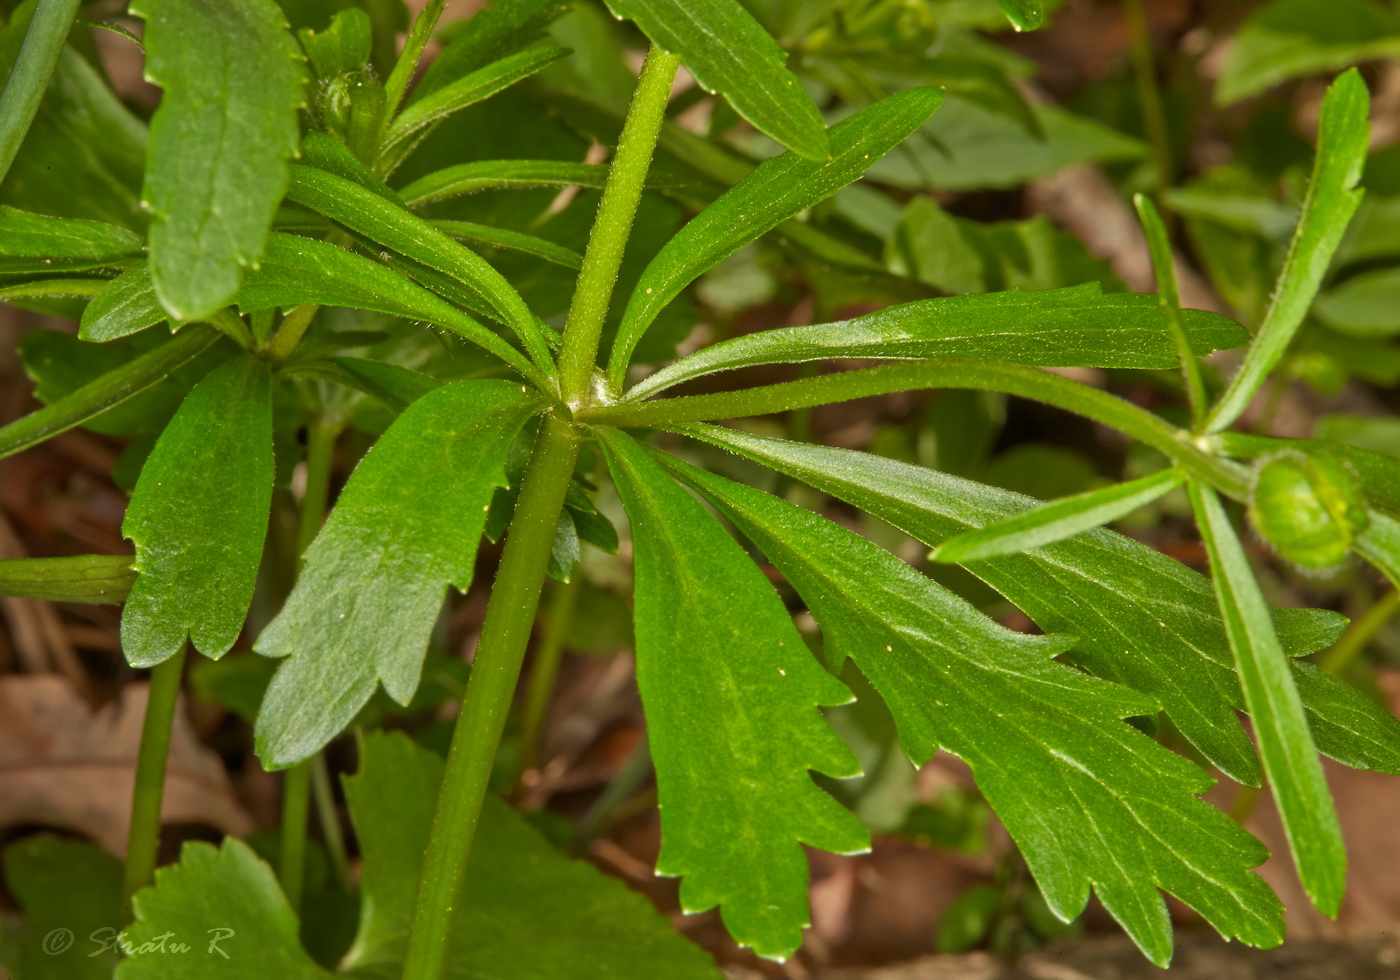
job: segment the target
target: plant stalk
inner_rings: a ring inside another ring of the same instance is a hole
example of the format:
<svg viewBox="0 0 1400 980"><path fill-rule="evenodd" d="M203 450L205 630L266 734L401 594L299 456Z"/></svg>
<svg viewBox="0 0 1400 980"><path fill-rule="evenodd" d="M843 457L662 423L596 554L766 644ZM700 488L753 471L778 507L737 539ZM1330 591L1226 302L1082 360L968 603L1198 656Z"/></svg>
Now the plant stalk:
<svg viewBox="0 0 1400 980"><path fill-rule="evenodd" d="M159 848L161 806L174 716L181 687L187 644L168 659L151 670L147 702L135 774L126 861L124 869L122 921L130 921L132 917L131 899L135 892L152 882Z"/></svg>
<svg viewBox="0 0 1400 980"><path fill-rule="evenodd" d="M265 348L268 355L275 361L283 360L292 354L310 325L313 318L320 308L318 304L301 304L285 316Z"/></svg>
<svg viewBox="0 0 1400 980"><path fill-rule="evenodd" d="M516 781L535 766L541 734L563 655L566 639L570 631L583 577L576 572L572 581L558 588L550 605L546 628L532 663L532 668L526 692L519 744L519 758Z"/></svg>
<svg viewBox="0 0 1400 980"><path fill-rule="evenodd" d="M38 0L34 10L14 66L0 96L0 183L4 179L18 152L37 112L74 21L81 0Z"/></svg>
<svg viewBox="0 0 1400 980"><path fill-rule="evenodd" d="M283 778L282 828L278 878L292 911L299 914L303 895L305 875L305 857L308 837L307 830L310 800L310 761L299 764L287 770Z"/></svg>
<svg viewBox="0 0 1400 980"><path fill-rule="evenodd" d="M1372 606L1369 610L1351 624L1347 631L1319 662L1320 668L1334 675L1342 673L1389 621L1400 613L1400 589L1394 589Z"/></svg>
<svg viewBox="0 0 1400 980"><path fill-rule="evenodd" d="M350 891L349 864L344 836L339 820L327 765L323 751L319 752L306 762L311 770L311 788L324 841L339 885L346 892Z"/></svg>
<svg viewBox="0 0 1400 980"><path fill-rule="evenodd" d="M646 59L620 138L601 199L566 322L560 362L561 395L572 410L586 403L591 395L592 379L602 332L623 255L663 120L680 59L653 46Z"/></svg>
<svg viewBox="0 0 1400 980"><path fill-rule="evenodd" d="M466 873L474 833L525 654L556 533L556 525L578 456L580 436L577 428L552 416L546 418L522 483L521 492L490 599L471 675L453 736L422 871L403 976L407 980L437 980L442 975L448 949L451 916Z"/></svg>
<svg viewBox="0 0 1400 980"><path fill-rule="evenodd" d="M1166 120L1156 76L1156 71L1149 32L1142 0L1124 0L1124 9L1131 39L1131 56L1137 93L1146 133L1151 147L1154 166L1156 173L1155 186L1159 194L1173 186L1174 170Z"/></svg>

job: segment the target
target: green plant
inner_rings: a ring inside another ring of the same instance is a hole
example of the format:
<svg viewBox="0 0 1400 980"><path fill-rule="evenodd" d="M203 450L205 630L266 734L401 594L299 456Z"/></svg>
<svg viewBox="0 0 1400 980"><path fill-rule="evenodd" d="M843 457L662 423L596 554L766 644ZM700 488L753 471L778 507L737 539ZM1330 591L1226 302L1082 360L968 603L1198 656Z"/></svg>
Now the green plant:
<svg viewBox="0 0 1400 980"><path fill-rule="evenodd" d="M131 436L146 456L122 527L137 549L132 561L28 560L0 573L8 593L106 602L125 593L122 648L153 676L122 898L134 900L121 978L183 977L181 961L139 954L165 934L237 933L239 955L201 960L200 976L326 976L297 933L307 887L307 799L325 777L319 750L362 715L381 685L399 706L414 701L443 595L472 585L481 537L506 538L446 762L396 734L363 734L360 771L345 784L363 863L359 930L340 967L363 976L702 976L713 968L622 888L555 853L487 792L546 577L571 578L582 541L617 550L580 454L599 456L632 525L637 669L664 823L658 873L679 877L686 911L720 908L732 937L767 958L791 956L808 921L806 845L846 855L869 847L868 828L811 778L857 776L859 761L818 710L850 701L850 666L889 709L906 755L920 765L941 749L963 758L1022 853L1049 911L1067 923L1093 892L1155 964L1166 965L1173 947L1163 890L1185 901L1224 935L1264 948L1282 941L1282 906L1256 874L1263 846L1199 796L1212 778L1126 721L1165 715L1200 757L1245 787L1271 786L1306 893L1328 915L1341 905L1346 858L1318 752L1349 765L1400 773L1400 724L1355 689L1297 658L1333 644L1344 624L1334 612L1269 608L1221 497L1250 506L1259 531L1302 564L1328 564L1354 551L1400 585L1400 462L1366 450L1236 433L1244 409L1280 366L1356 210L1367 145L1367 89L1354 69L1337 78L1323 103L1316 162L1272 300L1253 336L1225 316L1180 308L1167 231L1150 199L1137 200L1160 284L1158 296L1105 292L1094 282L933 297L806 217L937 118L941 89L908 85L827 125L784 51L738 1L608 0L653 42L620 127L606 105L542 87L538 97L615 151L607 166L552 159L437 161L456 144L431 139L448 118L568 61L541 33L563 8L534 0L502 0L458 29L416 87L409 84L444 4L429 2L390 65L391 4L296 4L336 15L294 36L272 0L142 0L146 72L165 92L151 123L139 210L53 209L44 187L19 182L0 215L1 296L81 319L70 375L41 375L47 406L0 430L0 453L12 454L80 424ZM154 873L162 771L186 646L215 661L235 646L257 589L272 499L300 424L308 433L293 586L254 644L279 663L256 712L257 753L267 768L289 770L277 875L242 841L187 845L179 864ZM1048 503L880 456L756 434L715 423L925 388L974 389L1038 400L1114 428L1161 455L1156 473ZM673 360L682 290L769 232L809 261L902 301L852 320L750 333ZM695 464L716 446L852 505L969 570L1027 613L1047 635L1015 633L887 550L819 514ZM478 189L601 188L583 252L537 232L432 215L429 204ZM75 4L20 6L6 40L33 24L0 105L7 168L59 53ZM1215 581L1101 527L1185 485ZM666 118L681 64L716 101L785 148L755 166ZM1181 372L1184 425L1043 367ZM660 397L682 384L740 368L848 359L892 362L731 390ZM954 63L943 81L994 107L998 124L1048 128L1001 75ZM332 451L352 423L379 434L327 514ZM750 553L716 514L773 565L822 630L819 660ZM699 211L638 256L650 187ZM832 79L861 67L861 28L852 15L843 37L810 35ZM1221 392L1198 358L1239 346L1243 366ZM1040 5L1001 0L1018 29L1040 24ZM629 370L640 357L667 365L638 379ZM462 241L494 250L510 278ZM1251 715L1258 757L1236 716ZM982 282L1011 274L987 263Z"/></svg>

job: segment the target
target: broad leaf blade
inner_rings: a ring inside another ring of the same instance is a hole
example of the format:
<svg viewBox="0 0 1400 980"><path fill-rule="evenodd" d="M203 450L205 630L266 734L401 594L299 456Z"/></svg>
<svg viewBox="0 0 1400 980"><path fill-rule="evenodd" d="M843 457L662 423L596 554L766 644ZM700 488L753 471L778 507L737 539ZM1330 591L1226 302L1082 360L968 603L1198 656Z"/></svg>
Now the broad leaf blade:
<svg viewBox="0 0 1400 980"><path fill-rule="evenodd" d="M221 335L211 327L195 324L161 347L138 357L40 409L0 429L0 459L26 449L62 432L85 423L158 383L183 366L193 361L221 339Z"/></svg>
<svg viewBox="0 0 1400 980"><path fill-rule="evenodd" d="M1180 731L1206 758L1237 782L1259 785L1258 761L1236 714L1243 702L1210 581L1159 553L1113 532L1097 530L1028 553L973 562L968 568L1028 614L1044 631L1078 636L1072 659L1097 675L1140 691L1160 703ZM968 529L982 527L1034 507L1038 501L997 488L864 453L792 443L719 428L694 426L685 432L739 453L827 492L895 526L932 548ZM1291 656L1310 654L1336 640L1344 619L1329 612L1275 609L1275 621Z"/></svg>
<svg viewBox="0 0 1400 980"><path fill-rule="evenodd" d="M627 304L609 362L609 378L617 388L639 339L660 312L689 283L729 255L800 212L825 199L860 176L928 119L942 101L940 89L914 88L894 95L859 111L830 130L831 160L818 163L790 152L764 162L687 224L649 263Z"/></svg>
<svg viewBox="0 0 1400 980"><path fill-rule="evenodd" d="M1329 917L1337 914L1345 887L1346 856L1336 812L1288 663L1246 555L1215 492L1193 481L1190 486L1192 503L1210 559L1218 601L1264 765L1281 816L1299 877L1312 902Z"/></svg>
<svg viewBox="0 0 1400 980"><path fill-rule="evenodd" d="M1052 910L1067 922L1083 911L1091 887L1152 961L1166 967L1172 952L1170 921L1158 888L1172 892L1203 914L1223 935L1263 947L1282 941L1282 906L1250 868L1267 858L1267 851L1226 816L1195 797L1214 783L1206 774L1121 721L1156 709L1151 700L1051 660L1074 641L1067 637L1035 637L1010 632L893 556L847 529L776 498L672 460L667 465L704 493L763 550L808 604L833 655L854 660L890 707L908 757L921 766L942 748L968 761L983 793L1019 845Z"/></svg>
<svg viewBox="0 0 1400 980"><path fill-rule="evenodd" d="M669 980L714 980L717 970L701 951L673 930L640 895L551 846L498 798L487 796L474 839L469 866L470 881L454 914L448 969L450 976L498 980L564 977L579 980L606 980L628 976L665 978ZM402 734L375 732L363 738L359 772L343 783L363 861L361 926L346 966L355 971L397 977L408 935L418 875L430 833L434 806L444 767L440 758L417 746Z"/></svg>
<svg viewBox="0 0 1400 980"><path fill-rule="evenodd" d="M387 148L398 147L424 128L529 76L570 53L568 49L556 47L543 47L523 51L481 68L412 103L399 114L386 133L384 143Z"/></svg>
<svg viewBox="0 0 1400 980"><path fill-rule="evenodd" d="M138 892L133 901L137 921L122 932L122 940L137 949L149 943L144 955L132 955L122 960L115 973L117 980L184 980L192 975L211 980L257 980L275 977L279 980L329 980L333 975L317 966L300 945L298 919L285 898L271 868L242 841L229 836L218 848L203 842L185 843L178 863L157 870L155 884ZM171 945L181 941L191 948L180 954Z"/></svg>
<svg viewBox="0 0 1400 980"><path fill-rule="evenodd" d="M238 288L243 268L259 262L272 217L287 185L287 161L296 151L299 136L297 110L302 103L302 56L274 0L140 0L131 11L145 19L146 77L165 91L151 125L149 160L143 196L155 216L150 229L151 269L161 302L176 320L189 320L207 315L228 302Z"/></svg>
<svg viewBox="0 0 1400 980"><path fill-rule="evenodd" d="M639 445L614 430L601 430L598 435L633 528L637 669L663 813L663 840L657 873L684 877L680 897L685 911L699 912L721 904L725 924L736 940L768 958L784 958L797 949L808 921L807 863L799 842L841 854L868 849L868 835L857 819L813 784L808 769L840 777L858 773L856 760L815 708L849 701L849 692L814 660L774 590L738 544L696 500L672 481Z"/></svg>
<svg viewBox="0 0 1400 980"><path fill-rule="evenodd" d="M929 557L940 563L959 563L1016 553L1059 541L1118 519L1157 499L1186 481L1184 471L1172 468L1139 479L1049 502L1008 519L956 536L934 550Z"/></svg>
<svg viewBox="0 0 1400 980"><path fill-rule="evenodd" d="M445 327L495 354L525 376L537 380L540 374L518 351L466 313L372 260L330 244L274 231L269 237L266 256L260 268L248 273L235 301L243 313L307 303L367 310L424 321Z"/></svg>
<svg viewBox="0 0 1400 980"><path fill-rule="evenodd" d="M1358 70L1352 69L1338 77L1324 98L1320 117L1317 153L1302 210L1269 309L1241 368L1207 419L1207 431L1222 431L1239 417L1261 385L1277 365L1307 313L1364 192L1356 187L1361 177L1369 142L1369 94Z"/></svg>
<svg viewBox="0 0 1400 980"><path fill-rule="evenodd" d="M534 363L543 370L552 364L547 347L536 321L515 289L487 262L423 220L368 189L342 177L310 167L293 165L289 199L323 214L359 234L464 283L484 295L502 321L512 328L524 343Z"/></svg>
<svg viewBox="0 0 1400 980"><path fill-rule="evenodd" d="M917 358L951 356L980 357L1038 366L1084 366L1165 369L1176 365L1176 351L1167 329L1166 316L1152 294L1103 294L1095 283L1067 288L1025 292L1017 290L924 300L897 305L852 320L762 331L715 344L663 368L628 391L628 400L649 396L703 374L757 365L829 359ZM1249 338L1246 331L1227 317L1203 311L1188 311L1183 315L1197 354L1240 346Z"/></svg>
<svg viewBox="0 0 1400 980"><path fill-rule="evenodd" d="M271 380L268 365L245 354L214 371L191 391L161 436L143 468L123 522L122 534L135 542L137 578L123 610L121 629L123 650L132 666L152 666L175 654L189 637L196 649L215 660L229 650L238 637L251 602L267 527L274 475Z"/></svg>
<svg viewBox="0 0 1400 980"><path fill-rule="evenodd" d="M167 319L168 315L158 299L149 266L142 261L109 282L93 299L83 311L79 333L80 339L95 342L105 342L134 334Z"/></svg>
<svg viewBox="0 0 1400 980"><path fill-rule="evenodd" d="M101 222L36 214L0 205L0 274L45 273L99 268L140 256L144 247L143 240L127 229Z"/></svg>
<svg viewBox="0 0 1400 980"><path fill-rule="evenodd" d="M0 595L63 602L118 604L125 599L136 577L131 555L83 555L70 557L11 559L0 561Z"/></svg>
<svg viewBox="0 0 1400 980"><path fill-rule="evenodd" d="M702 4L683 0L605 0L616 18L632 20L660 48L679 57L705 91L722 94L739 114L767 135L808 160L824 161L833 154L820 113L797 77L784 67L788 55L737 0L707 0Z"/></svg>
<svg viewBox="0 0 1400 980"><path fill-rule="evenodd" d="M382 682L392 698L406 704L415 691L429 636L449 584L464 591L471 582L475 557L493 490L505 482L503 467L508 448L527 418L541 406L518 385L500 381L464 381L440 387L412 403L358 465L325 525L306 553L305 565L283 609L259 637L255 649L268 656L286 657L269 688L256 729L259 756L268 767L284 767L308 757L346 726Z"/></svg>

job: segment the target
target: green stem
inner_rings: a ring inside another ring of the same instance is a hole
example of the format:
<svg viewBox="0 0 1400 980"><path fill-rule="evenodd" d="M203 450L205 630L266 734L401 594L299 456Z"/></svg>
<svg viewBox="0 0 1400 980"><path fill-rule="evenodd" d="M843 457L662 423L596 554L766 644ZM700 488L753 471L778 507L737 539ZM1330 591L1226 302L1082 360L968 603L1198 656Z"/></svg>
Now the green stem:
<svg viewBox="0 0 1400 980"><path fill-rule="evenodd" d="M1134 199L1144 230L1158 287L1160 303L1167 316L1169 330L1176 348L1187 391L1194 431L1199 431L1209 406L1200 367L1191 345L1182 316L1178 284L1175 271L1174 259L1166 227L1157 209L1149 197L1139 194Z"/></svg>
<svg viewBox="0 0 1400 980"><path fill-rule="evenodd" d="M471 675L454 733L423 865L403 976L407 980L437 980L442 975L448 944L451 914L465 877L472 841L525 653L555 537L557 524L579 451L579 433L574 427L551 416L545 421L523 481L519 499L491 595Z"/></svg>
<svg viewBox="0 0 1400 980"><path fill-rule="evenodd" d="M1124 0L1124 7L1131 38L1131 55L1138 98L1143 116L1144 127L1151 146L1156 175L1155 185L1159 193L1169 189L1174 182L1172 157L1166 121L1157 81L1153 55L1142 0Z"/></svg>
<svg viewBox="0 0 1400 980"><path fill-rule="evenodd" d="M1350 625L1347 631L1319 662L1320 668L1334 675L1342 673L1365 647L1391 619L1400 613L1400 588L1390 592Z"/></svg>
<svg viewBox="0 0 1400 980"><path fill-rule="evenodd" d="M1245 500L1249 490L1246 470L1197 446L1190 435L1149 412L1108 393L1036 368L964 358L937 358L829 374L792 382L724 393L678 397L642 403L621 403L588 411L583 417L591 425L671 428L684 423L762 415L883 394L927 388L955 388L999 391L1051 404L1107 425L1161 451L1197 478L1206 480L1233 498Z"/></svg>
<svg viewBox="0 0 1400 980"><path fill-rule="evenodd" d="M577 572L572 581L558 588L549 609L546 628L533 661L526 694L519 746L519 760L517 770L517 783L524 773L535 767L540 737L564 651L566 639L572 626L573 616L583 579Z"/></svg>
<svg viewBox="0 0 1400 980"><path fill-rule="evenodd" d="M590 396L599 345L615 282L662 124L669 95L679 64L679 58L653 46L644 65L613 159L567 317L560 362L561 396L572 409L585 403Z"/></svg>
<svg viewBox="0 0 1400 980"><path fill-rule="evenodd" d="M576 856L586 852L589 844L611 824L623 806L638 790L652 772L653 766L648 739L644 733L626 758L618 772L580 822L577 829L573 848Z"/></svg>
<svg viewBox="0 0 1400 980"><path fill-rule="evenodd" d="M22 144L39 107L74 21L81 0L38 0L32 15L16 60L0 98L0 181L4 180Z"/></svg>
<svg viewBox="0 0 1400 980"><path fill-rule="evenodd" d="M308 426L307 435L306 484L300 507L298 527L297 556L303 556L321 528L329 504L329 486L332 456L342 425L322 419L314 419Z"/></svg>
<svg viewBox="0 0 1400 980"><path fill-rule="evenodd" d="M269 357L276 361L284 360L293 353L320 308L318 304L301 304L284 317L265 349Z"/></svg>
<svg viewBox="0 0 1400 980"><path fill-rule="evenodd" d="M385 105L382 123L386 126L396 113L423 52L444 9L446 0L430 0L415 21L411 32L405 41L405 45L385 84Z"/></svg>
<svg viewBox="0 0 1400 980"><path fill-rule="evenodd" d="M305 876L305 860L310 799L310 763L304 762L287 770L283 778L282 831L278 877L288 903L294 912L300 912Z"/></svg>
<svg viewBox="0 0 1400 980"><path fill-rule="evenodd" d="M344 836L337 814L336 805L324 753L318 752L306 762L311 770L311 787L323 837L339 886L347 893L350 889L349 864Z"/></svg>
<svg viewBox="0 0 1400 980"><path fill-rule="evenodd" d="M151 670L148 696L136 766L123 886L123 920L130 921L132 895L152 882L159 847L161 806L174 716L181 686L186 647L182 646L177 653Z"/></svg>

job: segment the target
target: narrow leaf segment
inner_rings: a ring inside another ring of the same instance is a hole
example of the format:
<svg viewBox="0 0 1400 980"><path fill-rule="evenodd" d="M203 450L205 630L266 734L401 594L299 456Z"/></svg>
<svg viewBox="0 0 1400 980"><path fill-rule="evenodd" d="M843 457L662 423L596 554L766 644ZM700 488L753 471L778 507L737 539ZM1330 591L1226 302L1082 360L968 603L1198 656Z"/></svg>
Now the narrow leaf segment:
<svg viewBox="0 0 1400 980"><path fill-rule="evenodd" d="M216 659L228 651L238 637L251 601L267 528L274 473L271 380L267 364L246 355L218 368L191 391L161 436L143 468L125 516L121 532L135 543L137 579L123 609L121 632L123 650L132 666L148 667L170 658L183 646L187 636L199 652Z"/></svg>
<svg viewBox="0 0 1400 980"><path fill-rule="evenodd" d="M811 781L809 769L844 778L858 774L857 760L815 709L850 701L850 693L813 658L776 593L736 541L636 443L614 430L597 433L634 530L637 675L646 713L663 817L663 840L657 873L683 877L680 899L687 913L719 906L733 938L767 958L783 959L799 947L808 918L806 858L801 843L840 853L862 852L870 845L865 827Z"/></svg>
<svg viewBox="0 0 1400 980"><path fill-rule="evenodd" d="M49 273L97 268L142 255L144 242L128 229L101 222L36 214L0 205L0 274Z"/></svg>
<svg viewBox="0 0 1400 980"><path fill-rule="evenodd" d="M901 92L859 111L830 130L831 160L818 163L791 152L764 162L691 221L650 261L626 307L609 361L608 374L611 385L618 390L635 347L661 310L688 284L730 254L804 210L824 200L860 176L928 119L941 103L942 91L934 88L916 88Z"/></svg>
<svg viewBox="0 0 1400 980"><path fill-rule="evenodd" d="M347 725L381 682L392 698L406 705L416 689L429 635L449 584L464 591L469 585L491 495L503 483L506 451L528 417L542 406L520 386L502 381L464 381L440 387L413 402L358 465L324 527L305 555L305 566L281 612L259 637L255 649L268 656L291 657L279 667L264 701L256 729L259 756L268 767L288 767L315 752Z"/></svg>
<svg viewBox="0 0 1400 980"><path fill-rule="evenodd" d="M1282 941L1282 907L1265 883L1247 870L1268 858L1267 850L1225 815L1194 796L1214 784L1207 774L1121 721L1157 709L1150 699L1053 661L1074 639L1012 633L882 549L839 525L781 500L674 460L667 465L707 496L763 550L808 604L834 657L852 659L890 706L906 753L921 766L941 748L969 762L981 790L1018 844L1053 912L1068 922L1087 904L1090 887L1153 962L1165 968L1172 954L1171 923L1159 887L1177 895L1227 936L1266 948Z"/></svg>
<svg viewBox="0 0 1400 980"><path fill-rule="evenodd" d="M146 77L165 91L152 123L143 199L155 215L150 231L151 269L162 304L176 320L199 319L227 303L239 286L243 267L257 265L274 212L287 186L287 161L296 151L299 135L297 111L302 102L303 58L275 0L140 0L131 11L145 19Z"/></svg>
<svg viewBox="0 0 1400 980"><path fill-rule="evenodd" d="M966 532L951 539L933 551L930 558L941 563L960 563L1024 551L1062 540L1120 518L1157 499L1185 482L1185 473L1173 468L1140 479L1053 501L975 531Z"/></svg>
<svg viewBox="0 0 1400 980"><path fill-rule="evenodd" d="M797 77L784 67L788 55L738 0L706 0L702 4L683 0L605 0L616 17L631 20L663 51L679 56L703 89L724 95L736 111L758 129L805 158L821 162L832 154L825 126L817 108Z"/></svg>
<svg viewBox="0 0 1400 980"><path fill-rule="evenodd" d="M1264 765L1282 819L1299 878L1313 903L1329 917L1337 915L1345 888L1346 855L1336 812L1307 723L1301 700L1245 552L1214 490L1193 481L1190 485L1192 503L1210 560L1220 609Z"/></svg>

